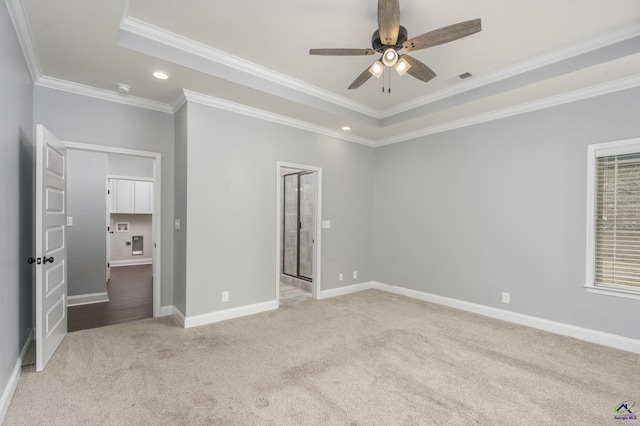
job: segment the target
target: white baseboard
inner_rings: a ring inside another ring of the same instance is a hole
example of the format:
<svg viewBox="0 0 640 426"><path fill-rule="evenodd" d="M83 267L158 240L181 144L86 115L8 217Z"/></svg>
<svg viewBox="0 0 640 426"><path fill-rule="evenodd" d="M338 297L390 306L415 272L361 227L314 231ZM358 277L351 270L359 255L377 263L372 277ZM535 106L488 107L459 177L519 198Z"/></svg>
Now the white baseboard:
<svg viewBox="0 0 640 426"><path fill-rule="evenodd" d="M167 306L161 306L159 314L156 316L160 317L169 316L173 315L175 307L171 305Z"/></svg>
<svg viewBox="0 0 640 426"><path fill-rule="evenodd" d="M526 315L473 303L390 285L374 282L373 288L429 302L454 308L534 328L618 349L640 354L640 340L633 339L608 333Z"/></svg>
<svg viewBox="0 0 640 426"><path fill-rule="evenodd" d="M108 292L101 292L97 293L77 295L67 296L67 307L76 306L97 303L109 302Z"/></svg>
<svg viewBox="0 0 640 426"><path fill-rule="evenodd" d="M172 314L173 316L183 328L185 328L186 318L184 314L179 309L174 306L172 306Z"/></svg>
<svg viewBox="0 0 640 426"><path fill-rule="evenodd" d="M319 300L340 296L365 290L373 288L374 282L365 282L367 283L355 284L336 288L327 290L323 290L319 292L318 299Z"/></svg>
<svg viewBox="0 0 640 426"><path fill-rule="evenodd" d="M10 378L0 398L0 424L3 424L4 419L16 390L21 375L24 358L30 344L34 337L35 331L33 328L25 343L17 360Z"/></svg>
<svg viewBox="0 0 640 426"><path fill-rule="evenodd" d="M230 319L251 315L271 310L277 309L278 307L276 300L245 306L204 314L185 317L183 324L184 328L189 328L214 323Z"/></svg>
<svg viewBox="0 0 640 426"><path fill-rule="evenodd" d="M141 265L152 264L152 260L153 259L149 258L147 259L143 259L121 260L113 260L109 261L109 266L112 267L133 266L137 265Z"/></svg>

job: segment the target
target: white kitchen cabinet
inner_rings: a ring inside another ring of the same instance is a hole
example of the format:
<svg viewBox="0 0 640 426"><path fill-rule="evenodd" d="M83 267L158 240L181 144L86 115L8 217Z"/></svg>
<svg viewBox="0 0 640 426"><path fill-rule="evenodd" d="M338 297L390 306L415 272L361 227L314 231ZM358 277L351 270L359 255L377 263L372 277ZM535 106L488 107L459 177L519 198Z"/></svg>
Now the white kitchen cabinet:
<svg viewBox="0 0 640 426"><path fill-rule="evenodd" d="M138 213L151 214L153 211L153 182L147 181L134 181L134 213Z"/></svg>
<svg viewBox="0 0 640 426"><path fill-rule="evenodd" d="M153 182L123 179L110 179L111 213L138 214L153 214Z"/></svg>

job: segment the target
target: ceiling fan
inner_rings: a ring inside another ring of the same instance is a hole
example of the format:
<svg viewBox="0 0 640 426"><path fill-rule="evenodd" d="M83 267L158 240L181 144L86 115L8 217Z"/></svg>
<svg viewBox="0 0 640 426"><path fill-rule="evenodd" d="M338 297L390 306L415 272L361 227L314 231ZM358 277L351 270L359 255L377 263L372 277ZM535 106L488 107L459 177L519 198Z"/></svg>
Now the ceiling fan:
<svg viewBox="0 0 640 426"><path fill-rule="evenodd" d="M481 31L481 19L476 19L447 26L423 34L407 40L407 31L400 23L399 0L378 0L378 29L372 34L372 49L337 48L325 49L310 49L310 55L358 56L363 55L373 55L377 52L382 54L381 58L376 61L355 79L348 89L356 89L366 82L371 76L380 77L386 67L393 67L399 75L408 74L427 83L437 75L426 65L414 58L406 54L398 54L399 50L413 51L435 46L459 39Z"/></svg>

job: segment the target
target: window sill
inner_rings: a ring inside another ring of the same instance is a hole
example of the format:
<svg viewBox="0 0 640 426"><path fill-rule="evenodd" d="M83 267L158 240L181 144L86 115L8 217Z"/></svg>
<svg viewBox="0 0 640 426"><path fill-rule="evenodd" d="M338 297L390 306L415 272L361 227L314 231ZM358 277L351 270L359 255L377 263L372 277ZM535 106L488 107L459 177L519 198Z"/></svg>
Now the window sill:
<svg viewBox="0 0 640 426"><path fill-rule="evenodd" d="M599 286L591 285L584 285L587 292L625 298L636 299L640 300L640 289L630 288L626 288L609 286L597 285Z"/></svg>

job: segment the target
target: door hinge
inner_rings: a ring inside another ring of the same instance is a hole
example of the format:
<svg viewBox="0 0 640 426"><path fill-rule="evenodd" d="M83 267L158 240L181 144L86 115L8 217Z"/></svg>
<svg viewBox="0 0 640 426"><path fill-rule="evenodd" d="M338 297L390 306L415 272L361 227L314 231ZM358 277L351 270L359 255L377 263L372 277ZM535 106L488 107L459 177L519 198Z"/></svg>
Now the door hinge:
<svg viewBox="0 0 640 426"><path fill-rule="evenodd" d="M108 188L107 193L109 195L110 195L110 191Z"/></svg>
<svg viewBox="0 0 640 426"><path fill-rule="evenodd" d="M107 231L110 231L110 226L107 226Z"/></svg>
<svg viewBox="0 0 640 426"><path fill-rule="evenodd" d="M110 263L108 261L107 263L107 267L109 268L110 267Z"/></svg>

